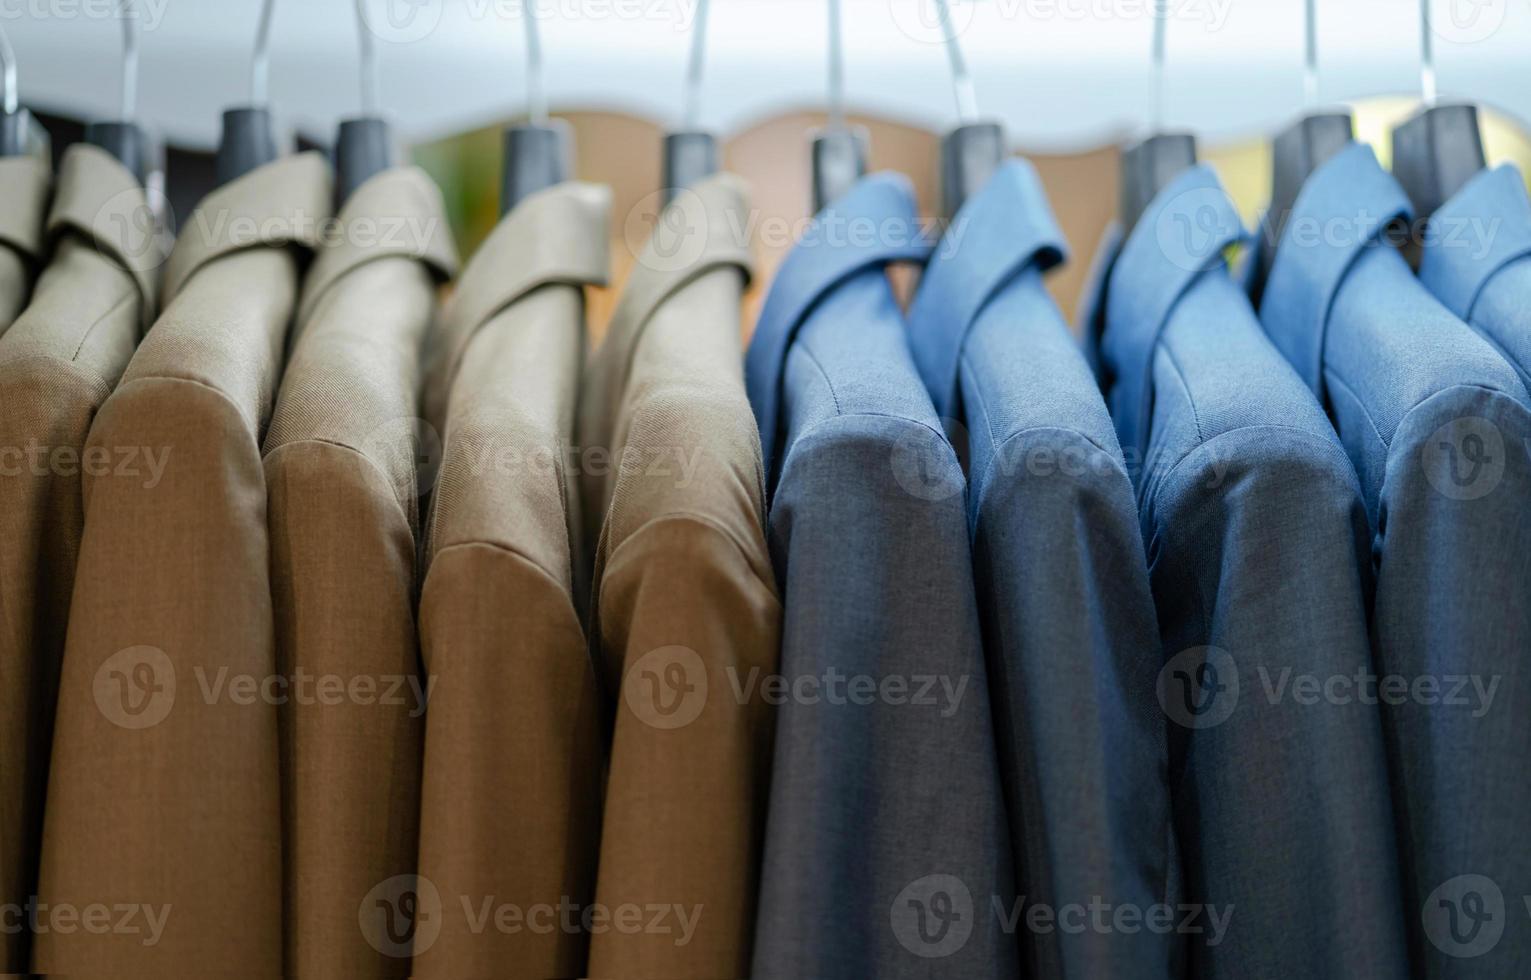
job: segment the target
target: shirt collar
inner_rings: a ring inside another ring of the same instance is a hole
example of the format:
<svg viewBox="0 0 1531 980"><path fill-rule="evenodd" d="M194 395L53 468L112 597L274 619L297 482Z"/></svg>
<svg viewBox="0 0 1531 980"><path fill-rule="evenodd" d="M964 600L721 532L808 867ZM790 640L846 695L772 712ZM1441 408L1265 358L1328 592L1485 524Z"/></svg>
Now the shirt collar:
<svg viewBox="0 0 1531 980"><path fill-rule="evenodd" d="M958 415L960 355L968 333L978 315L998 291L1031 266L1045 272L1066 260L1066 246L1035 170L1028 161L1008 160L958 213L932 258L908 316L912 355L939 416L950 418Z"/></svg>
<svg viewBox="0 0 1531 980"><path fill-rule="evenodd" d="M1467 320L1486 283L1507 265L1531 253L1531 198L1518 168L1508 164L1476 175L1431 218L1430 233L1425 242L1419 276L1428 288L1458 317ZM1462 234L1464 227L1469 233L1465 239Z"/></svg>
<svg viewBox="0 0 1531 980"><path fill-rule="evenodd" d="M1260 315L1269 337L1324 404L1322 367L1325 335L1334 299L1353 263L1368 249L1379 244L1380 236L1396 221L1413 217L1408 198L1394 179L1382 169L1369 145L1354 143L1319 167L1303 185L1280 241L1262 299Z"/></svg>
<svg viewBox="0 0 1531 980"><path fill-rule="evenodd" d="M758 422L767 474L772 471L781 420L782 382L787 355L797 331L815 305L834 288L858 272L900 261L922 262L929 256L931 245L917 217L914 195L907 179L897 174L877 174L862 179L853 189L817 215L805 234L780 266L759 318L747 353L745 367L747 391Z"/></svg>
<svg viewBox="0 0 1531 980"><path fill-rule="evenodd" d="M1237 212L1211 168L1203 165L1184 172L1158 194L1124 243L1112 269L1105 301L1105 324L1101 352L1114 377L1119 394L1112 400L1125 409L1118 423L1129 444L1140 454L1145 450L1151 421L1153 352L1177 303L1204 273L1215 270L1223 274L1226 249L1246 236Z"/></svg>

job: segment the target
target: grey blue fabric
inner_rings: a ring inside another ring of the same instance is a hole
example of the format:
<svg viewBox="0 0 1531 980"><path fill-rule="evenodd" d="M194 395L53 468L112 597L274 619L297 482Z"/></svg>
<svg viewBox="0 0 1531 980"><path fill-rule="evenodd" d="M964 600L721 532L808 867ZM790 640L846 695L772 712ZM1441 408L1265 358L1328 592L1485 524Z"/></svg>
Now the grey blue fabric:
<svg viewBox="0 0 1531 980"><path fill-rule="evenodd" d="M889 262L924 258L910 186L900 177L880 175L866 178L817 219L779 271L746 356L746 378L774 485L768 536L785 603L782 680L753 970L763 980L961 977L1017 977L1016 941L999 913L1014 907L1013 880L965 518L963 473L910 358L903 321L884 271Z"/></svg>
<svg viewBox="0 0 1531 980"><path fill-rule="evenodd" d="M1405 895L1416 967L1425 977L1494 978L1531 975L1531 924L1525 899L1531 892L1531 848L1525 843L1531 768L1531 666L1526 663L1531 634L1531 416L1523 383L1498 350L1431 295L1389 240L1388 229L1411 215L1406 196L1365 145L1355 144L1333 157L1308 178L1279 245L1259 313L1267 332L1326 407L1361 480L1377 572L1373 635L1381 672L1395 692L1383 704L1402 847Z"/></svg>
<svg viewBox="0 0 1531 980"><path fill-rule="evenodd" d="M1157 685L1159 702L1170 721L1170 775L1187 901L1226 917L1222 935L1211 929L1187 935L1187 976L1200 978L1401 977L1408 975L1394 829L1381 722L1375 702L1346 693L1345 680L1374 670L1367 637L1367 525L1355 474L1319 405L1264 335L1247 300L1229 274L1224 255L1244 235L1239 219L1210 168L1188 170L1160 193L1126 241L1098 264L1104 272L1086 321L1125 453L1136 462L1140 515L1166 659Z"/></svg>
<svg viewBox="0 0 1531 980"><path fill-rule="evenodd" d="M1166 720L1154 699L1161 649L1131 482L1111 420L1082 353L1043 284L1043 272L1064 259L1064 243L1032 165L1012 159L962 208L928 265L907 321L914 360L941 416L961 424L968 446L968 523L1018 891L1028 905L1057 910L1099 901L1115 908L1145 909L1176 901L1171 893L1172 839L1166 753ZM1020 929L1017 932L1025 977L1163 978L1171 968L1176 942L1167 931Z"/></svg>
<svg viewBox="0 0 1531 980"><path fill-rule="evenodd" d="M1512 164L1479 173L1432 216L1422 250L1419 278L1441 303L1490 342L1519 374L1523 384L1531 389L1531 200L1522 172Z"/></svg>

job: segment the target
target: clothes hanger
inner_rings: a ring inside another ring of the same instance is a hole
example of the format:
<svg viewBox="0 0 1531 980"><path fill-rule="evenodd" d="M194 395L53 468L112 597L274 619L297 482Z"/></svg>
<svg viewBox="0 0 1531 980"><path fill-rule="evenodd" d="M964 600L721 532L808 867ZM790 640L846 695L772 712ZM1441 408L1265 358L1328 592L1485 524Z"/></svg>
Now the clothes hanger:
<svg viewBox="0 0 1531 980"><path fill-rule="evenodd" d="M123 45L121 71L121 114L117 120L99 121L86 124L84 135L85 141L110 153L143 184L149 170L148 143L144 130L132 121L135 117L139 59L136 16L130 11L132 0L123 0L118 13L123 25Z"/></svg>
<svg viewBox="0 0 1531 980"><path fill-rule="evenodd" d="M716 173L719 168L719 152L715 135L699 128L700 108L704 63L708 0L698 0L686 78L684 121L681 129L667 133L663 141L663 169L662 178L665 204L669 203L678 191Z"/></svg>
<svg viewBox="0 0 1531 980"><path fill-rule="evenodd" d="M1421 45L1421 68L1422 110L1392 130L1393 173L1408 195L1419 218L1426 219L1486 165L1476 106L1468 104L1439 105L1434 62L1429 0L1420 0L1422 40Z"/></svg>
<svg viewBox="0 0 1531 980"><path fill-rule="evenodd" d="M521 13L526 35L529 114L530 122L509 127L505 130L501 196L501 214L506 214L529 195L567 180L571 168L572 136L566 123L550 119L543 83L543 58L537 19L536 0L527 0Z"/></svg>
<svg viewBox="0 0 1531 980"><path fill-rule="evenodd" d="M828 46L829 62L828 82L829 98L829 124L814 136L812 143L812 201L815 214L850 190L867 172L868 138L864 129L848 125L845 118L843 40L840 0L828 0L829 20Z"/></svg>
<svg viewBox="0 0 1531 980"><path fill-rule="evenodd" d="M997 122L980 120L975 88L958 40L949 9L949 0L936 0L943 37L951 68L959 125L944 136L941 145L941 181L944 214L953 218L968 198L984 186L1003 162L1007 153L1003 128Z"/></svg>
<svg viewBox="0 0 1531 980"><path fill-rule="evenodd" d="M1304 81L1306 114L1276 136L1273 142L1272 190L1267 220L1267 247L1260 251L1259 281L1265 281L1274 259L1275 245L1279 241L1304 182L1316 169L1353 140L1353 118L1346 109L1318 111L1316 0L1305 0L1305 56Z"/></svg>
<svg viewBox="0 0 1531 980"><path fill-rule="evenodd" d="M1196 138L1190 133L1164 131L1162 127L1163 114L1167 8L1169 0L1155 0L1152 58L1154 79L1153 86L1152 133L1145 139L1123 151L1121 163L1121 215L1125 230L1129 233L1157 194L1177 176L1197 163Z"/></svg>
<svg viewBox="0 0 1531 980"><path fill-rule="evenodd" d="M36 121L28 109L19 106L18 71L15 54L4 28L0 27L0 75L4 88L0 112L0 157L33 155L45 160L49 157L50 140L47 133Z"/></svg>
<svg viewBox="0 0 1531 980"><path fill-rule="evenodd" d="M251 97L249 105L228 108L222 114L222 132L215 163L215 173L218 184L225 184L276 159L278 153L268 101L269 75L269 43L274 0L263 0L251 62Z"/></svg>
<svg viewBox="0 0 1531 980"><path fill-rule="evenodd" d="M389 126L378 111L380 83L374 39L367 22L364 7L366 0L355 0L359 45L359 75L362 116L343 120L339 124L335 148L337 204L343 204L358 187L373 176L391 167L394 161L394 148Z"/></svg>

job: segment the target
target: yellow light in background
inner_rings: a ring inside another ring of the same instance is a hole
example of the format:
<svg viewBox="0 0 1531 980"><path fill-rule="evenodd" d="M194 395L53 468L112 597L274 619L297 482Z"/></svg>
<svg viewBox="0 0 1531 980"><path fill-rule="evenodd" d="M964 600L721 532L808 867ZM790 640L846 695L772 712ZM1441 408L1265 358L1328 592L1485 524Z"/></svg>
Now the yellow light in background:
<svg viewBox="0 0 1531 980"><path fill-rule="evenodd" d="M1269 136L1235 143L1204 147L1203 158L1214 166L1247 225L1252 227L1268 204L1271 179L1271 153ZM1391 130L1419 109L1419 100L1410 98L1387 97L1364 100L1349 104L1354 115L1356 138L1371 145L1384 167L1391 167ZM1485 153L1490 167L1512 162L1521 168L1523 175L1531 172L1531 136L1524 125L1509 116L1487 107L1480 106L1479 115Z"/></svg>

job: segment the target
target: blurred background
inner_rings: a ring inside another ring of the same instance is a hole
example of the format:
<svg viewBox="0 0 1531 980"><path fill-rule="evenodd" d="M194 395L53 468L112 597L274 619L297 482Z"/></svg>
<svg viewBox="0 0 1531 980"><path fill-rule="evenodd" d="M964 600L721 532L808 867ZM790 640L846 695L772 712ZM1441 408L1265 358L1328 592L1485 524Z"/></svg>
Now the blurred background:
<svg viewBox="0 0 1531 980"><path fill-rule="evenodd" d="M1387 163L1389 127L1417 109L1423 87L1420 0L1316 0L1314 71L1305 69L1305 0L1166 0L1164 72L1156 77L1150 57L1155 0L952 0L951 31L970 68L980 116L1003 122L1014 150L1037 164L1074 254L1049 283L1071 321L1094 247L1117 210L1119 146L1146 133L1156 109L1164 126L1191 131L1252 224L1270 193L1270 137L1312 104L1352 106L1359 132ZM613 187L613 288L596 292L592 319L597 335L658 208L661 135L682 121L688 52L699 21L698 0L364 0L360 19L352 0L276 0L270 44L270 102L293 146L326 149L338 122L360 111L359 40L364 30L378 52L381 107L412 155L443 187L458 244L468 256L497 220L502 127L526 114L529 94L540 85L554 115L569 121L575 137L577 177ZM182 220L210 185L221 110L249 102L257 0L0 0L0 22L16 53L20 99L43 117L58 154L88 120L114 117L121 103L122 17L134 17L141 48L136 116L161 141L169 211ZM721 137L726 167L751 182L760 228L798 229L809 212L809 141L826 119L829 53L826 0L710 0L697 121ZM939 208L937 147L958 116L945 37L934 0L842 0L846 117L870 133L870 167L907 173L931 215ZM1531 0L1428 0L1434 77L1442 100L1479 104L1489 162L1514 161L1531 168ZM760 270L752 303L789 247L790 235L757 235ZM546 60L540 76L529 76L523 18L535 16Z"/></svg>

